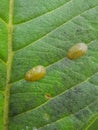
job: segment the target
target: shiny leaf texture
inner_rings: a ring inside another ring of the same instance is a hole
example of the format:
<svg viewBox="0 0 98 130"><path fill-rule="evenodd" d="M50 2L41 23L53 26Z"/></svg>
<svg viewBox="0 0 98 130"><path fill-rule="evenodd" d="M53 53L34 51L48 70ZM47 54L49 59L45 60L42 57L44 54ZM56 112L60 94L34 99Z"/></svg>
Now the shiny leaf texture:
<svg viewBox="0 0 98 130"><path fill-rule="evenodd" d="M31 0L0 0L0 130L87 130L90 125L97 118L98 114L98 0ZM45 77L37 81L33 82L27 82L24 78L26 72L33 67L39 65L45 66L47 72ZM69 48L76 44L81 42L86 43L88 47L87 54L75 60L71 60L66 57Z"/></svg>

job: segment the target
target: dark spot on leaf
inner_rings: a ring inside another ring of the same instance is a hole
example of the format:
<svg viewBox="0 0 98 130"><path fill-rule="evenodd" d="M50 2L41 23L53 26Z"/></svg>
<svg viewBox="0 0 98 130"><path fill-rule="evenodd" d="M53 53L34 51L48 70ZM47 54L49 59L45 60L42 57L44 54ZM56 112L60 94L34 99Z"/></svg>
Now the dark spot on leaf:
<svg viewBox="0 0 98 130"><path fill-rule="evenodd" d="M75 88L74 89L74 93L76 93L77 94L82 92L81 89L82 88L77 87Z"/></svg>
<svg viewBox="0 0 98 130"><path fill-rule="evenodd" d="M67 34L65 30L64 33L65 34Z"/></svg>
<svg viewBox="0 0 98 130"><path fill-rule="evenodd" d="M76 113L75 115L76 119L77 117L80 121L81 117L81 113Z"/></svg>
<svg viewBox="0 0 98 130"><path fill-rule="evenodd" d="M11 116L16 116L17 114L17 110L18 112L17 108L14 108L13 111L12 111L8 114ZM11 108L11 107L10 106L10 108Z"/></svg>
<svg viewBox="0 0 98 130"><path fill-rule="evenodd" d="M81 29L79 28L75 31L77 32L81 32Z"/></svg>

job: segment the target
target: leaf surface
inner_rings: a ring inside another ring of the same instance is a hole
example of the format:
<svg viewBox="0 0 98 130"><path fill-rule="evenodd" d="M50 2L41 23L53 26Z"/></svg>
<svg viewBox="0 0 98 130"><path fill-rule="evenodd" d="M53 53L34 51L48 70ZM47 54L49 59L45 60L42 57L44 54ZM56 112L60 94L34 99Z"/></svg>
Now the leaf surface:
<svg viewBox="0 0 98 130"><path fill-rule="evenodd" d="M98 0L42 0L1 0L0 3L0 130L4 129L5 130L37 130L83 130L87 129L90 124L97 118L98 114L98 47ZM46 67L47 72L46 76L42 79L35 82L28 82L24 80L25 73L30 69L37 65L42 65ZM87 43L88 49L87 54L83 56L76 60L71 60L66 57L67 52L69 48L75 44L82 42ZM47 95L50 95L50 99L47 98Z"/></svg>

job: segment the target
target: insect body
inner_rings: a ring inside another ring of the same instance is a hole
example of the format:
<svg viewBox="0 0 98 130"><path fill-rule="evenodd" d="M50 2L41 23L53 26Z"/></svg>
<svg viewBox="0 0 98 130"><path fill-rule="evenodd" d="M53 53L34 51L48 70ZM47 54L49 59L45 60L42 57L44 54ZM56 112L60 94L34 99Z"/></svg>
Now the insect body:
<svg viewBox="0 0 98 130"><path fill-rule="evenodd" d="M79 43L73 46L68 50L67 57L70 59L76 59L82 56L86 53L88 48L86 44L84 43Z"/></svg>
<svg viewBox="0 0 98 130"><path fill-rule="evenodd" d="M39 65L31 69L27 72L25 76L25 80L30 81L35 81L40 79L45 76L46 72L46 70L44 66Z"/></svg>

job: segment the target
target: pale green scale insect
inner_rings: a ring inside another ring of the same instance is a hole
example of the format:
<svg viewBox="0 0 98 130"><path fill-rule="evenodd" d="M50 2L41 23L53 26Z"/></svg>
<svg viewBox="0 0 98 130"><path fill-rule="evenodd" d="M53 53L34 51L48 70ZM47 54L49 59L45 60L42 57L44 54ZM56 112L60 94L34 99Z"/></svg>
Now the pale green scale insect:
<svg viewBox="0 0 98 130"><path fill-rule="evenodd" d="M46 70L44 66L40 65L39 65L37 66L36 66L28 71L25 75L25 80L30 81L35 81L40 79L44 77L46 73Z"/></svg>
<svg viewBox="0 0 98 130"><path fill-rule="evenodd" d="M76 59L82 56L86 53L88 48L86 44L84 43L79 43L77 44L76 44L69 49L67 55L68 58L74 60L72 59Z"/></svg>

